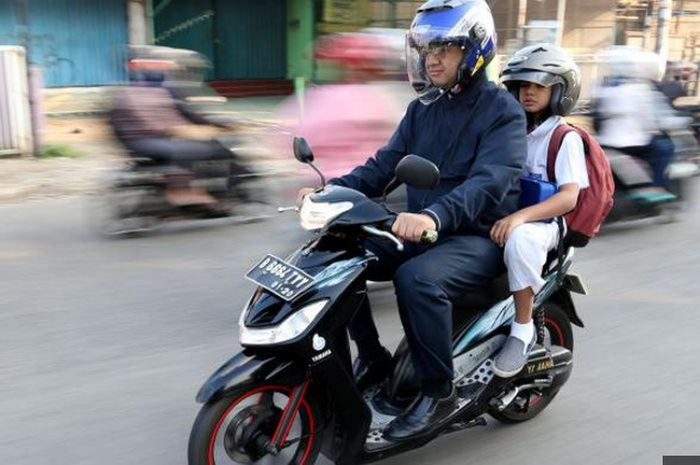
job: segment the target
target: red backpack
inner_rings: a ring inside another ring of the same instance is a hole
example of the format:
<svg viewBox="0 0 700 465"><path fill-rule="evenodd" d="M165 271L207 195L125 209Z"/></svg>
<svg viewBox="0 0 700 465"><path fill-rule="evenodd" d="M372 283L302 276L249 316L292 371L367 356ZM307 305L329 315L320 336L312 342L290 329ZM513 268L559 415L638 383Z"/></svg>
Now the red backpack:
<svg viewBox="0 0 700 465"><path fill-rule="evenodd" d="M562 124L554 130L548 146L547 163L548 179L555 183L555 165L556 157L561 147L565 135L572 131L578 133L583 142L589 182L589 187L580 192L575 209L564 216L569 229L564 242L568 246L583 247L598 233L603 222L613 206L614 182L610 165L604 151L595 139L584 129L568 124Z"/></svg>

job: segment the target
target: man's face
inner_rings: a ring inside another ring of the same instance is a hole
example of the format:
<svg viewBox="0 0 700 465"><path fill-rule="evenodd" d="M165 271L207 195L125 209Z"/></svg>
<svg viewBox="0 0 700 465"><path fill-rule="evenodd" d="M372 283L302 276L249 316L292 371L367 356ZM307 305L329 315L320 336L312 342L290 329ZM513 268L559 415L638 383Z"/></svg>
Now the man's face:
<svg viewBox="0 0 700 465"><path fill-rule="evenodd" d="M529 82L521 82L519 89L519 99L525 111L529 113L540 113L549 107L551 95L552 95L552 88Z"/></svg>
<svg viewBox="0 0 700 465"><path fill-rule="evenodd" d="M447 44L438 46L432 47L426 52L426 69L431 82L437 87L443 88L456 82L458 71L464 57L464 53L459 45L453 44Z"/></svg>

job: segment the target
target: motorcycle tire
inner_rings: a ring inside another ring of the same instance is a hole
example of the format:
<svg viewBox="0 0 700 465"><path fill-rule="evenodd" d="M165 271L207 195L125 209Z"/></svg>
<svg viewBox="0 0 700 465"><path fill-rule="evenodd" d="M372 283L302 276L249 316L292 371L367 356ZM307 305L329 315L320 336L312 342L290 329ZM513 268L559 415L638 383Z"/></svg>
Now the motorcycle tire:
<svg viewBox="0 0 700 465"><path fill-rule="evenodd" d="M501 422L510 424L519 423L532 419L543 411L556 396L559 389L545 388L540 390L529 390L519 394L513 402L502 411L492 408L488 412L493 418ZM545 303L545 346L550 347L554 345L563 347L573 352L574 342L572 326L568 316L564 310L556 303L550 301Z"/></svg>
<svg viewBox="0 0 700 465"><path fill-rule="evenodd" d="M293 388L285 385L261 384L234 390L205 404L200 411L194 423L190 437L188 451L188 465L230 465L255 463L264 458L266 464L309 465L315 463L322 445L322 434L318 430L321 423L320 411L313 398L307 393L293 421L285 444L276 456L262 449L260 437L272 438L281 417Z"/></svg>
<svg viewBox="0 0 700 465"><path fill-rule="evenodd" d="M95 194L90 203L91 222L99 235L110 238L123 237L135 234L152 232L158 225L158 219L151 214L146 214L139 211L141 205L145 203L149 196L154 196L152 189L145 188L108 186Z"/></svg>

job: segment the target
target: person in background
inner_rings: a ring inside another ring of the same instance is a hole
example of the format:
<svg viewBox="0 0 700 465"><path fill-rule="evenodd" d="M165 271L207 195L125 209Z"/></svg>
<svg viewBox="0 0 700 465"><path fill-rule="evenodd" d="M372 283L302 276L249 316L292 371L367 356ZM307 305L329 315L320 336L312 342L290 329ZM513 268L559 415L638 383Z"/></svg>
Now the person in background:
<svg viewBox="0 0 700 465"><path fill-rule="evenodd" d="M150 158L155 163L162 166L191 173L196 162L231 160L231 174L246 172L245 168L235 160L231 151L213 138L222 133L221 129L208 125L194 124L182 115L169 91L162 86L168 71L176 67L176 63L165 60L142 60L138 62L137 79L129 86L125 86L117 92L110 115L110 122L116 136L125 146L132 156ZM165 195L168 202L176 206L202 205L216 208L217 200L203 188L181 181L182 176L172 176L166 187Z"/></svg>
<svg viewBox="0 0 700 465"><path fill-rule="evenodd" d="M670 192L667 170L674 157L674 144L664 131L687 126L688 120L678 117L656 85L660 75L659 56L653 53L626 47L614 47L603 55L609 66L609 74L595 97L597 139L601 146L614 148L646 161L653 171L653 180L650 186L637 189L630 193L630 198L650 202L663 202L675 200L675 195Z"/></svg>

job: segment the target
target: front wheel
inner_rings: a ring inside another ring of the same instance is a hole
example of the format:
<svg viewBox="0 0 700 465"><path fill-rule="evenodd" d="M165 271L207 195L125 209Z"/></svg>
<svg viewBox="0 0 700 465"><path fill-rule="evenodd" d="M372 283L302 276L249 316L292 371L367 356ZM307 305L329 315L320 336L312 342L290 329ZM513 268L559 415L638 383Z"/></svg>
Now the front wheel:
<svg viewBox="0 0 700 465"><path fill-rule="evenodd" d="M155 189L149 186L124 186L120 185L112 179L108 179L103 182L106 186L94 195L90 202L89 208L90 219L99 234L106 237L113 237L126 236L130 234L152 232L158 225L158 219L154 213L154 206L161 202L161 197Z"/></svg>
<svg viewBox="0 0 700 465"><path fill-rule="evenodd" d="M290 426L287 437L276 456L270 453L266 446L277 431L281 416L290 400L293 388L289 386L279 385L260 385L233 391L204 405L196 418L190 437L188 453L188 465L222 465L262 463L280 465L309 465L315 462L321 448L321 435L318 430L320 415L313 399L307 394Z"/></svg>
<svg viewBox="0 0 700 465"><path fill-rule="evenodd" d="M532 419L544 410L554 398L558 392L558 388L530 389L521 393L515 398L511 404L501 411L494 408L489 410L489 414L494 418L504 423L519 423ZM544 304L545 308L545 335L544 346L549 349L553 346L563 347L573 352L574 343L572 325L566 312L556 303L549 301Z"/></svg>

